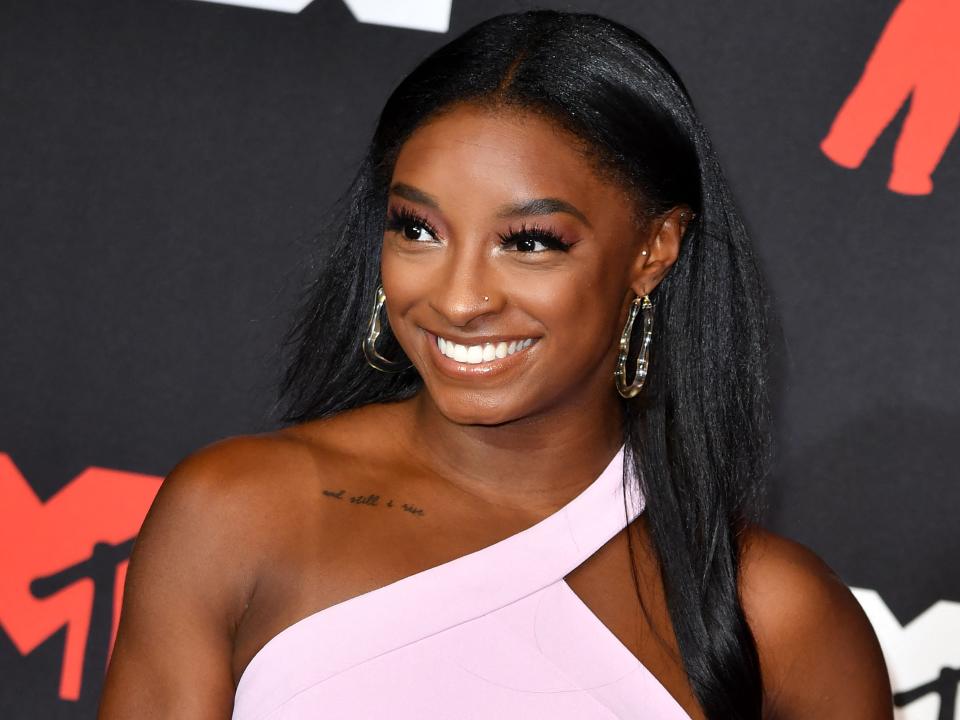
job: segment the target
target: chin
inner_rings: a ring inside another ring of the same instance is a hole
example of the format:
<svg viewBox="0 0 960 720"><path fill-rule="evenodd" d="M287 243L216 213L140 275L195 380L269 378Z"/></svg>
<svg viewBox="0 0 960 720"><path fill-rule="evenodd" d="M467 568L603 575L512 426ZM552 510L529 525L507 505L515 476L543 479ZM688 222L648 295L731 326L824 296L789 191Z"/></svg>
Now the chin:
<svg viewBox="0 0 960 720"><path fill-rule="evenodd" d="M465 391L455 398L454 393L446 392L438 396L433 396L434 403L443 416L452 422L463 425L496 425L516 419L507 404L499 401L479 397L475 394Z"/></svg>

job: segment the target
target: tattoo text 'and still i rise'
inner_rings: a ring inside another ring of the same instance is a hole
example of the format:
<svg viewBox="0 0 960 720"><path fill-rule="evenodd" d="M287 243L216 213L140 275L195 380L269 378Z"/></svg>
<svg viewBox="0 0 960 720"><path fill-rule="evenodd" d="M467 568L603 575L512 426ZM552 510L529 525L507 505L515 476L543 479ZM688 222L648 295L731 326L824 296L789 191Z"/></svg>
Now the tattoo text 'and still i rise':
<svg viewBox="0 0 960 720"><path fill-rule="evenodd" d="M339 500L348 499L350 503L354 504L388 508L392 508L397 507L404 511L416 516L424 516L425 512L422 508L408 503L395 504L392 498L385 503L380 503L381 496L376 494L346 496L344 489L336 491L328 490L323 490L323 495Z"/></svg>

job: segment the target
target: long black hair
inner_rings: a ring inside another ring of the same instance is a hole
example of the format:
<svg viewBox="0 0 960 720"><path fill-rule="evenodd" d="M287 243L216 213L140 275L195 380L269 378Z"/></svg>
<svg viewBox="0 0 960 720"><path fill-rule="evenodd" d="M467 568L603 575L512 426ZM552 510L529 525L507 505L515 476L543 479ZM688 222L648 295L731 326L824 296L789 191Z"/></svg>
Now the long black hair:
<svg viewBox="0 0 960 720"><path fill-rule="evenodd" d="M646 517L673 626L692 689L710 720L760 718L763 695L756 644L744 615L738 588L741 538L759 511L760 487L770 465L768 378L768 300L758 263L706 133L675 70L652 44L629 28L594 14L534 10L497 16L478 24L427 57L398 85L385 104L366 155L350 187L337 206L336 235L324 243L325 256L305 292L302 310L285 340L290 356L280 386L281 421L291 423L329 416L367 403L397 401L414 395L423 385L415 369L387 375L368 366L361 348L377 285L389 180L399 147L424 121L463 102L541 113L585 142L598 168L631 190L645 214L655 215L684 204L696 214L683 235L677 261L651 294L655 305L654 339L645 389L634 399L624 401L625 479L631 464L647 502ZM387 332L383 355L403 357L398 342Z"/></svg>

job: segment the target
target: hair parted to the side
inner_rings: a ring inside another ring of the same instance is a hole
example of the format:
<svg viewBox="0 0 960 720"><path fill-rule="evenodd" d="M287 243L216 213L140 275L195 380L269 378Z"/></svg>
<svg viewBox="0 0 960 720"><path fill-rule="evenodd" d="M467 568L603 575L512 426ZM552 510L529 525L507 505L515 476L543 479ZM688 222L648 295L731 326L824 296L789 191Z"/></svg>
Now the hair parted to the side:
<svg viewBox="0 0 960 720"><path fill-rule="evenodd" d="M740 535L756 516L771 453L768 389L768 299L756 258L707 135L675 70L649 42L629 28L594 14L536 10L492 17L432 53L399 84L385 104L365 159L338 208L335 237L327 239L324 262L304 294L302 312L285 340L291 356L281 383L282 421L295 424L366 404L410 398L423 384L415 369L389 375L369 368L361 348L378 280L388 184L399 147L421 123L462 102L542 113L584 141L601 169L633 192L645 213L655 214L687 204L696 214L683 235L678 260L650 296L655 304L654 337L646 386L636 398L624 401L626 462L632 464L647 502L645 511L685 669L701 706L710 720L760 719L763 695L758 656L739 596ZM390 332L384 334L383 354L402 359L402 350Z"/></svg>

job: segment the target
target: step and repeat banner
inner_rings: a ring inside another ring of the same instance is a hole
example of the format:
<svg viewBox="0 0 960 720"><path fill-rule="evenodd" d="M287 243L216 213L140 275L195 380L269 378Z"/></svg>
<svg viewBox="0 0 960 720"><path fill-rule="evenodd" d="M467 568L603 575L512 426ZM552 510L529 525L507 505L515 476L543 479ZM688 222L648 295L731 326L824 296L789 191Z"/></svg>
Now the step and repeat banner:
<svg viewBox="0 0 960 720"><path fill-rule="evenodd" d="M390 89L428 52L487 16L533 6L518 0L236 0L6 0L0 4L0 327L0 718L93 718L118 619L127 558L138 529L163 477L182 456L220 437L270 429L279 368L278 347L324 210L347 185ZM779 456L770 491L768 526L816 550L854 591L880 636L892 677L899 720L957 719L960 676L960 189L960 3L956 0L739 2L610 0L553 5L608 15L646 34L679 69L714 140L765 266L784 328L777 402Z"/></svg>

